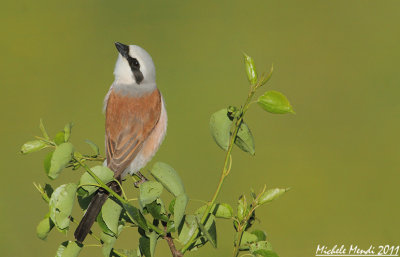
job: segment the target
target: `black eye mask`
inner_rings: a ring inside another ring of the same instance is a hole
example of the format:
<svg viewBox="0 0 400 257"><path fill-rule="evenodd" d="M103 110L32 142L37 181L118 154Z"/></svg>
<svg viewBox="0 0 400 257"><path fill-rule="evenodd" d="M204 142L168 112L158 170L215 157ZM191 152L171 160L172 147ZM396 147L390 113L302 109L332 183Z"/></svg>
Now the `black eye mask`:
<svg viewBox="0 0 400 257"><path fill-rule="evenodd" d="M129 53L129 46L118 42L115 43L115 44L118 51L128 62L130 66L132 72L134 76L136 83L139 84L143 81L144 77L141 71L140 70L140 64L137 59L130 56Z"/></svg>

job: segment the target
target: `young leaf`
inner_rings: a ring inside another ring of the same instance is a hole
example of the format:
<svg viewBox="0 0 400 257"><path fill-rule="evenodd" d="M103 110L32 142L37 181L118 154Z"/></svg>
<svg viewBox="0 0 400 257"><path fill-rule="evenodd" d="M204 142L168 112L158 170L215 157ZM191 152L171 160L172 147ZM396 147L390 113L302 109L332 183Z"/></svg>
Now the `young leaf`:
<svg viewBox="0 0 400 257"><path fill-rule="evenodd" d="M100 155L100 150L98 146L92 141L88 139L85 139L85 142L90 146L93 151L94 151L95 155L96 156Z"/></svg>
<svg viewBox="0 0 400 257"><path fill-rule="evenodd" d="M65 143L65 132L63 131L59 132L58 132L54 138L53 140L56 144L57 145L62 145L60 144Z"/></svg>
<svg viewBox="0 0 400 257"><path fill-rule="evenodd" d="M44 149L42 148L46 148L48 145L44 142L41 140L32 140L34 141L29 141L22 145L21 150L20 150L22 154L26 154L38 151Z"/></svg>
<svg viewBox="0 0 400 257"><path fill-rule="evenodd" d="M155 179L159 182L170 192L175 196L182 195L180 194L185 193L184 186L182 181L178 174L172 167L165 163L160 162L156 162L158 163L155 163L151 171L151 173Z"/></svg>
<svg viewBox="0 0 400 257"><path fill-rule="evenodd" d="M39 127L42 133L43 137L47 140L51 139L50 138L48 135L46 130L43 124L43 122L41 118L40 121Z"/></svg>
<svg viewBox="0 0 400 257"><path fill-rule="evenodd" d="M54 226L54 224L50 218L49 217L49 213L38 225L36 229L36 233L39 239L40 238L41 240L45 240L50 232Z"/></svg>
<svg viewBox="0 0 400 257"><path fill-rule="evenodd" d="M111 198L109 198L102 207L102 208L98 216L97 215L97 220L104 233L111 235L109 236L114 236L118 235L118 233L119 219L121 214L122 208L123 207Z"/></svg>
<svg viewBox="0 0 400 257"><path fill-rule="evenodd" d="M244 53L244 57L246 73L248 78L249 82L253 85L257 83L257 74L255 66L254 61L251 57Z"/></svg>
<svg viewBox="0 0 400 257"><path fill-rule="evenodd" d="M123 208L125 209L126 213L133 223L137 224L139 227L146 231L148 228L147 223L144 217L140 211L135 207L128 203L122 203Z"/></svg>
<svg viewBox="0 0 400 257"><path fill-rule="evenodd" d="M58 249L56 255L56 257L77 257L82 249L83 245L77 242L73 241L66 241L62 243Z"/></svg>
<svg viewBox="0 0 400 257"><path fill-rule="evenodd" d="M258 98L258 104L265 110L271 113L276 114L294 113L293 109L288 100L282 93L275 91L268 91Z"/></svg>
<svg viewBox="0 0 400 257"><path fill-rule="evenodd" d="M229 118L227 109L226 108L218 111L211 115L210 121L209 125L211 134L214 140L220 148L226 151L228 151L227 150L229 146L230 136L230 132L232 124L232 122Z"/></svg>
<svg viewBox="0 0 400 257"><path fill-rule="evenodd" d="M51 163L48 175L49 178L53 179L57 178L60 173L68 164L72 158L74 150L73 144L69 143L64 143L60 145L59 145L54 152L51 159Z"/></svg>
<svg viewBox="0 0 400 257"><path fill-rule="evenodd" d="M185 210L188 202L188 198L186 194L184 193L182 193L182 194L176 197L174 208L174 224L176 224L176 226L179 226L184 216Z"/></svg>
<svg viewBox="0 0 400 257"><path fill-rule="evenodd" d="M274 68L272 64L270 71L271 72L267 75L262 77L264 78L261 79L261 86L266 84L270 79L272 76Z"/></svg>
<svg viewBox="0 0 400 257"><path fill-rule="evenodd" d="M254 139L250 130L246 123L242 122L242 123L239 128L237 135L237 137L235 139L235 143L240 149L253 155L255 154L255 146Z"/></svg>
<svg viewBox="0 0 400 257"><path fill-rule="evenodd" d="M258 203L259 205L270 202L277 198L289 190L288 188L286 189L282 189L276 188L274 189L270 189L264 192L260 197L258 201Z"/></svg>
<svg viewBox="0 0 400 257"><path fill-rule="evenodd" d="M109 169L108 167L99 165L91 168L92 172L106 184L112 181L114 177L114 172ZM89 185L85 185L87 186L81 186L78 190L78 194L81 196L86 197L92 194L97 191L98 187ZM79 183L80 185L91 184L97 184L96 180L87 172L85 172L81 177Z"/></svg>
<svg viewBox="0 0 400 257"><path fill-rule="evenodd" d="M64 128L64 141L67 142L68 142L71 134L71 130L74 124L71 122L67 124L66 124Z"/></svg>
<svg viewBox="0 0 400 257"><path fill-rule="evenodd" d="M258 238L257 236L253 234L246 231L244 231L244 232L241 239L240 244L240 250L249 250L250 244L257 242Z"/></svg>
<svg viewBox="0 0 400 257"><path fill-rule="evenodd" d="M75 183L68 183L70 184L65 184L58 187L53 193L49 201L50 217L60 231L67 230L69 226L70 221L69 217L71 214L75 198L76 191L77 187Z"/></svg>
<svg viewBox="0 0 400 257"><path fill-rule="evenodd" d="M237 211L237 216L239 221L241 222L245 217L248 213L247 207L247 203L245 195L243 195L239 197Z"/></svg>
<svg viewBox="0 0 400 257"><path fill-rule="evenodd" d="M143 207L147 204L149 204L156 200L156 199L160 197L163 189L163 187L159 182L155 181L147 181L141 184L140 183L139 190L140 194L139 195L139 202L142 207Z"/></svg>

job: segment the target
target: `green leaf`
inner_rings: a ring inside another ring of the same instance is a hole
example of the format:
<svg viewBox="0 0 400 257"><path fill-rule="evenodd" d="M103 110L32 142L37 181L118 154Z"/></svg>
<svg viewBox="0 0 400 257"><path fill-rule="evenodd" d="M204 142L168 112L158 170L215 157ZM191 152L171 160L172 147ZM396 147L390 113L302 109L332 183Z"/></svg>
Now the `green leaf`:
<svg viewBox="0 0 400 257"><path fill-rule="evenodd" d="M70 221L69 217L71 214L74 203L77 185L73 183L68 183L70 184L65 184L60 186L55 190L51 196L49 203L50 217L55 224L57 228L61 231L68 230Z"/></svg>
<svg viewBox="0 0 400 257"><path fill-rule="evenodd" d="M184 216L185 210L189 199L185 193L181 193L183 194L177 196L175 201L174 210L174 224L177 226L179 226Z"/></svg>
<svg viewBox="0 0 400 257"><path fill-rule="evenodd" d="M135 207L128 203L122 203L123 208L125 209L126 213L128 216L132 221L134 223L140 227L141 228L147 231L148 229L147 223L144 217L140 211Z"/></svg>
<svg viewBox="0 0 400 257"><path fill-rule="evenodd" d="M66 241L62 243L61 244L57 250L56 255L56 257L62 257L62 255L67 246L69 242L70 241Z"/></svg>
<svg viewBox="0 0 400 257"><path fill-rule="evenodd" d="M143 253L145 257L151 257L150 246L150 239L148 237L142 236L139 240L139 246L141 253Z"/></svg>
<svg viewBox="0 0 400 257"><path fill-rule="evenodd" d="M157 219L166 222L169 220L167 214L166 216L165 210L162 203L161 199L158 199L147 205L145 207L148 212L152 215L154 219Z"/></svg>
<svg viewBox="0 0 400 257"><path fill-rule="evenodd" d="M161 196L162 190L163 190L163 186L158 182L154 181L147 181L141 184L140 183L139 190L140 194L139 195L139 202L142 207L143 207L147 204L151 203Z"/></svg>
<svg viewBox="0 0 400 257"><path fill-rule="evenodd" d="M102 241L103 242L102 247L102 252L104 257L115 256L111 254L112 250L117 239L117 238L122 231L124 227L125 226L121 223L120 223L117 228L115 235L111 235L107 233L103 232L101 232L100 238Z"/></svg>
<svg viewBox="0 0 400 257"><path fill-rule="evenodd" d="M261 230L253 230L251 233L257 236L258 240L256 241L264 241L266 240L266 236L267 236L265 232Z"/></svg>
<svg viewBox="0 0 400 257"><path fill-rule="evenodd" d="M53 179L57 178L60 173L68 164L71 160L73 155L74 149L73 145L70 143L64 143L56 147L51 159L51 163L48 175L49 178Z"/></svg>
<svg viewBox="0 0 400 257"><path fill-rule="evenodd" d="M122 208L123 207L111 198L108 198L102 208L98 216L97 215L97 220L103 232L111 236L115 236L118 235L119 219L121 214Z"/></svg>
<svg viewBox="0 0 400 257"><path fill-rule="evenodd" d="M168 209L171 214L174 214L174 208L176 200L176 198L173 198L170 203L169 206L169 208Z"/></svg>
<svg viewBox="0 0 400 257"><path fill-rule="evenodd" d="M119 252L117 253L121 253L123 254L127 257L141 257L141 254L139 248L138 250L126 249L115 249ZM115 253L112 253L111 257L120 257L120 255Z"/></svg>
<svg viewBox="0 0 400 257"><path fill-rule="evenodd" d="M253 188L251 188L250 191L251 196L253 199L254 200L255 200L257 196L256 195Z"/></svg>
<svg viewBox="0 0 400 257"><path fill-rule="evenodd" d="M226 108L225 108L218 111L211 115L210 121L209 125L211 134L214 140L220 148L226 151L228 151L227 150L229 146L230 136L230 132L232 124L232 122L228 116L228 112Z"/></svg>
<svg viewBox="0 0 400 257"><path fill-rule="evenodd" d="M88 139L86 139L85 142L90 146L93 151L94 151L95 155L96 156L100 155L100 150L98 146L92 141Z"/></svg>
<svg viewBox="0 0 400 257"><path fill-rule="evenodd" d="M250 243L251 244L257 242L258 238L257 235L255 235L246 231L244 231L240 242L240 250L249 250Z"/></svg>
<svg viewBox="0 0 400 257"><path fill-rule="evenodd" d="M274 189L270 189L264 192L260 197L258 201L258 203L259 205L270 202L274 200L289 190L289 188L285 189L282 189L276 188Z"/></svg>
<svg viewBox="0 0 400 257"><path fill-rule="evenodd" d="M186 215L185 218L185 222L183 222L179 225L181 226L175 226L178 227L178 234L179 240L182 245L185 245L193 235L197 228L197 223L194 215Z"/></svg>
<svg viewBox="0 0 400 257"><path fill-rule="evenodd" d="M53 140L56 144L57 145L62 145L60 144L65 143L65 132L63 131L59 132L58 132Z"/></svg>
<svg viewBox="0 0 400 257"><path fill-rule="evenodd" d="M46 148L48 145L44 142L41 140L33 140L26 142L23 146L22 144L21 150L20 150L22 154L27 154L41 150L44 148Z"/></svg>
<svg viewBox="0 0 400 257"><path fill-rule="evenodd" d="M41 118L40 121L39 127L42 133L43 137L47 140L51 139L50 138L48 135L48 134L43 124L43 122Z"/></svg>
<svg viewBox="0 0 400 257"><path fill-rule="evenodd" d="M255 242L251 244L250 243L249 249L251 253L253 253L259 250L266 250L273 251L272 246L269 242L265 241L257 241L259 242Z"/></svg>
<svg viewBox="0 0 400 257"><path fill-rule="evenodd" d="M108 167L99 165L91 168L92 172L106 184L114 180L114 172L109 169ZM81 196L87 197L97 191L98 187L96 186L87 185L85 186L81 186L78 190L78 194ZM91 184L98 184L94 178L87 172L85 172L81 177L79 183L80 185Z"/></svg>
<svg viewBox="0 0 400 257"><path fill-rule="evenodd" d="M77 257L82 249L83 245L75 241L66 241L62 243L58 249L56 255L56 257Z"/></svg>
<svg viewBox="0 0 400 257"><path fill-rule="evenodd" d="M217 204L212 207L210 212L217 218L222 218L229 219L233 217L233 210L231 206L229 204L225 203L219 203L221 204ZM197 216L201 218L203 214L207 207L207 205L203 205L203 206L196 210L195 214L197 214Z"/></svg>
<svg viewBox="0 0 400 257"><path fill-rule="evenodd" d="M207 239L209 241L210 241L214 248L218 247L217 246L217 240L216 227L214 214L213 216L211 213L205 225L201 224L200 220L196 217L196 221L198 226L200 230Z"/></svg>
<svg viewBox="0 0 400 257"><path fill-rule="evenodd" d="M150 256L153 257L155 253L156 246L158 238L158 236L156 232L154 231L152 231L149 235L150 242L149 246L150 250Z"/></svg>
<svg viewBox="0 0 400 257"><path fill-rule="evenodd" d="M242 122L242 123L239 128L237 135L237 137L235 139L235 143L240 149L253 155L255 154L255 146L254 139L250 130L246 123Z"/></svg>
<svg viewBox="0 0 400 257"><path fill-rule="evenodd" d="M66 124L64 128L64 141L67 142L68 142L71 134L71 130L74 124L71 122L67 124Z"/></svg>
<svg viewBox="0 0 400 257"><path fill-rule="evenodd" d="M46 156L44 160L44 167L46 174L47 175L48 175L50 170L51 164L51 160L54 152L49 152Z"/></svg>
<svg viewBox="0 0 400 257"><path fill-rule="evenodd" d="M267 250L262 249L258 250L252 253L256 256L271 257L280 257L273 251Z"/></svg>
<svg viewBox="0 0 400 257"><path fill-rule="evenodd" d="M239 197L237 211L237 216L239 221L241 222L245 217L248 214L247 203L245 195L243 195Z"/></svg>
<svg viewBox="0 0 400 257"><path fill-rule="evenodd" d="M117 239L117 238L108 234L103 231L100 236L101 241L103 242L102 247L102 253L104 257L109 257L112 250Z"/></svg>
<svg viewBox="0 0 400 257"><path fill-rule="evenodd" d="M167 231L166 231L167 233L174 232L176 231L175 224L172 220L169 220L167 223Z"/></svg>
<svg viewBox="0 0 400 257"><path fill-rule="evenodd" d="M50 218L49 217L49 213L38 225L36 229L36 233L39 239L40 238L41 240L45 240L50 232L54 226L54 224Z"/></svg>
<svg viewBox="0 0 400 257"><path fill-rule="evenodd" d="M267 91L266 93L258 98L258 104L265 110L271 113L276 114L294 113L293 109L288 100L282 93L275 91Z"/></svg>
<svg viewBox="0 0 400 257"><path fill-rule="evenodd" d="M77 191L78 196L77 197L78 203L80 207L82 210L86 210L88 207L94 195L94 194L91 195L87 197L80 196L79 193L79 188Z"/></svg>
<svg viewBox="0 0 400 257"><path fill-rule="evenodd" d="M248 78L249 82L253 85L257 83L257 74L255 66L254 61L251 57L244 53L244 57L246 73Z"/></svg>
<svg viewBox="0 0 400 257"><path fill-rule="evenodd" d="M151 173L155 179L159 182L171 193L175 196L182 195L180 194L185 193L184 186L182 181L178 174L172 167L165 163L160 162L156 162L158 163L155 163L151 171Z"/></svg>

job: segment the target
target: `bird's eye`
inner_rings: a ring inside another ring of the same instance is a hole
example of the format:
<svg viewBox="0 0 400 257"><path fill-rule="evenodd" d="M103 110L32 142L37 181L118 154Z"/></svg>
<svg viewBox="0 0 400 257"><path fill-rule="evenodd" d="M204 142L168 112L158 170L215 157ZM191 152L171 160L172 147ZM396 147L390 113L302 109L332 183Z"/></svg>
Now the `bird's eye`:
<svg viewBox="0 0 400 257"><path fill-rule="evenodd" d="M138 63L137 59L134 59L134 62L133 62L135 66L139 66L139 61Z"/></svg>

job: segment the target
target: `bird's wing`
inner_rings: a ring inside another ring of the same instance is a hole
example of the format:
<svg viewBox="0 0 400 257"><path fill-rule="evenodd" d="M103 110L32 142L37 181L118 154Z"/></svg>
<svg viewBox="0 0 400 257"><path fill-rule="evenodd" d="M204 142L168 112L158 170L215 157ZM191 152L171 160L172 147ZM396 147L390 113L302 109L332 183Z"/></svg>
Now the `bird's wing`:
<svg viewBox="0 0 400 257"><path fill-rule="evenodd" d="M111 92L108 100L106 112L106 148L107 164L110 169L114 171L116 179L120 177L124 171L135 158L142 148L143 144L156 125L160 117L161 111L161 93L156 89L151 93L141 97L134 97L127 95L122 95L117 92Z"/></svg>

